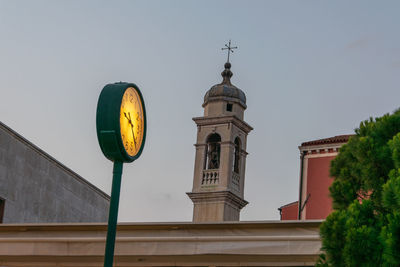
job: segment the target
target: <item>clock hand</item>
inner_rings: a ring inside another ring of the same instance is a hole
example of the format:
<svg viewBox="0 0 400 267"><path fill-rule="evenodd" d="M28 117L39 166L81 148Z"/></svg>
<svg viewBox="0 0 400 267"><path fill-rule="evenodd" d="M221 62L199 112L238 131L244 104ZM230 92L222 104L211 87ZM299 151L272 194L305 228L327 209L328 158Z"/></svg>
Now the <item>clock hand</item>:
<svg viewBox="0 0 400 267"><path fill-rule="evenodd" d="M133 125L131 121L131 119L130 112L128 112L129 117L129 121L131 126L132 133L134 141L135 147L137 149L136 139L134 134Z"/></svg>
<svg viewBox="0 0 400 267"><path fill-rule="evenodd" d="M131 121L129 112L128 111L129 117L128 119L128 116L127 117L126 112L124 112L124 116L126 117L126 120L127 118L130 125L131 123L132 125Z"/></svg>
<svg viewBox="0 0 400 267"><path fill-rule="evenodd" d="M133 129L133 124L131 119L130 112L128 112L128 117L125 111L124 114L124 115L128 121L129 125L130 124L133 137L135 146L136 149L137 147L136 140Z"/></svg>

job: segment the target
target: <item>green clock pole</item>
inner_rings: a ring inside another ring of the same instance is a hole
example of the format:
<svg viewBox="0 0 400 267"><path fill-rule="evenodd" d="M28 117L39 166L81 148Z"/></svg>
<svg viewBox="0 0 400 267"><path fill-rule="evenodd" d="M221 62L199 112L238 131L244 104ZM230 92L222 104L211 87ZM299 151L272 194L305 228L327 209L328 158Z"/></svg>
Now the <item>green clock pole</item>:
<svg viewBox="0 0 400 267"><path fill-rule="evenodd" d="M123 163L119 161L114 161L112 186L111 197L109 212L107 233L106 246L105 250L104 267L112 267L113 265L114 252L116 232L117 221L119 204L120 192L122 171Z"/></svg>
<svg viewBox="0 0 400 267"><path fill-rule="evenodd" d="M112 267L113 265L117 223L120 193L122 171L124 162L130 163L139 158L143 150L146 134L146 116L145 107L142 95L138 87L132 83L118 82L120 83L108 84L103 88L100 94L97 107L96 118L96 127L97 135L100 147L105 157L113 162L113 176L109 212L106 243L104 261L104 267ZM133 154L128 153L128 148L123 145L129 143L128 141L135 144L135 152L134 154L132 144L129 151ZM137 114L136 123L132 122L131 114ZM142 134L136 136L140 140L136 140L134 130ZM125 140L124 139L127 135L128 130L130 140ZM136 149L136 142L141 146ZM125 127L129 123L130 129ZM125 120L123 124L120 119ZM124 105L129 102L131 104ZM132 130L132 135L129 134Z"/></svg>

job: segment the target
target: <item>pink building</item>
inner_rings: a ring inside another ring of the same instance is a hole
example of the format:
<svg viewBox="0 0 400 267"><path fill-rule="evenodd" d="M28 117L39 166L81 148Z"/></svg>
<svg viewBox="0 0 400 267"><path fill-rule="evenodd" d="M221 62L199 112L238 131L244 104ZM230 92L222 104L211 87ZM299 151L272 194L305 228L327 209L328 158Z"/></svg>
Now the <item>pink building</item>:
<svg viewBox="0 0 400 267"><path fill-rule="evenodd" d="M298 201L285 205L279 208L281 220L297 220L324 219L329 215L332 210L332 201L329 194L329 187L333 180L329 173L331 160L335 158L338 153L340 147L347 142L352 135L341 135L333 137L305 142L299 147L300 153L300 180L299 197Z"/></svg>

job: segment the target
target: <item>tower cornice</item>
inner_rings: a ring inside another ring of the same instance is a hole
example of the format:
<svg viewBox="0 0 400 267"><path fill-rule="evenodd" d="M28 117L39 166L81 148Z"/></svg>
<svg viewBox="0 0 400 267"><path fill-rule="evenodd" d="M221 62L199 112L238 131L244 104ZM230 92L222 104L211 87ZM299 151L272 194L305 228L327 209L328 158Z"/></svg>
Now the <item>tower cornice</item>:
<svg viewBox="0 0 400 267"><path fill-rule="evenodd" d="M248 202L230 191L218 191L214 192L188 192L187 194L194 203L204 203L209 202L213 203L221 201L221 202L225 202L229 203L233 205L233 207L237 208L240 210L248 204Z"/></svg>
<svg viewBox="0 0 400 267"><path fill-rule="evenodd" d="M198 127L199 126L203 126L214 125L231 123L238 127L238 128L242 130L247 134L254 128L250 126L250 125L236 117L237 116L215 116L211 117L196 117L192 119L194 120Z"/></svg>

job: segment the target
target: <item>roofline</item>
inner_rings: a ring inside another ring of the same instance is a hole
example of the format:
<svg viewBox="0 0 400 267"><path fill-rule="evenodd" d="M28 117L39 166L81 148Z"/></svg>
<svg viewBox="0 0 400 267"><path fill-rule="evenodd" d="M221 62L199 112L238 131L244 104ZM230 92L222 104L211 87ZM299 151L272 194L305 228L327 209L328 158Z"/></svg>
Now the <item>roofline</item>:
<svg viewBox="0 0 400 267"><path fill-rule="evenodd" d="M298 204L298 201L294 201L294 202L289 203L282 206L278 208L278 210L292 205L297 204Z"/></svg>
<svg viewBox="0 0 400 267"><path fill-rule="evenodd" d="M339 135L327 138L320 139L309 141L308 141L301 143L301 147L315 146L318 145L327 145L334 144L347 143L350 137L355 136L355 134L348 134L344 135Z"/></svg>
<svg viewBox="0 0 400 267"><path fill-rule="evenodd" d="M142 222L136 223L130 222L118 223L117 229L121 231L128 230L171 230L194 229L205 229L209 230L214 229L249 228L286 228L309 227L319 227L324 220L290 220L286 221L274 220L269 220L267 221L252 221L218 222ZM29 223L31 224L0 224L0 232L15 231L24 231L22 232L31 231L107 231L107 223L45 223L35 224Z"/></svg>
<svg viewBox="0 0 400 267"><path fill-rule="evenodd" d="M31 142L6 125L2 122L0 120L0 128L2 128L12 135L15 138L19 141L23 143L48 160L53 163L60 168L74 177L79 181L85 184L98 193L104 198L109 201L110 201L110 196L100 189L91 183L75 172L63 164Z"/></svg>

